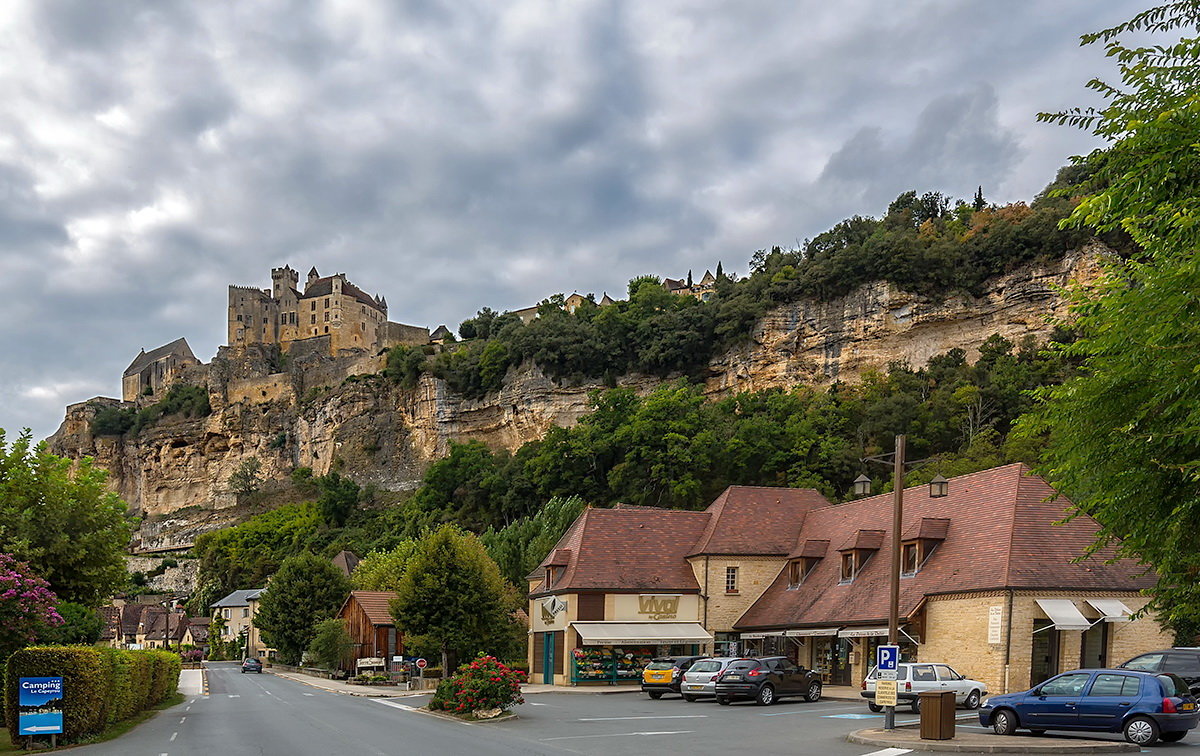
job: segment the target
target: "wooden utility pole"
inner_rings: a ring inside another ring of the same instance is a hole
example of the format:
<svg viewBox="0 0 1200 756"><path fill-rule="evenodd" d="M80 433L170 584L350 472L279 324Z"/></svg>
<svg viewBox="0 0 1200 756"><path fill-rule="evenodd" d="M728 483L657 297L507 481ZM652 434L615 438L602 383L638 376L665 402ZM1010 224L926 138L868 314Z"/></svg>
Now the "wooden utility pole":
<svg viewBox="0 0 1200 756"><path fill-rule="evenodd" d="M895 439L893 483L893 517L891 537L891 557L890 590L888 629L888 640L890 645L899 645L899 600L901 561L901 536L903 505L906 436L900 433ZM885 709L885 729L893 729L895 724L895 706Z"/></svg>

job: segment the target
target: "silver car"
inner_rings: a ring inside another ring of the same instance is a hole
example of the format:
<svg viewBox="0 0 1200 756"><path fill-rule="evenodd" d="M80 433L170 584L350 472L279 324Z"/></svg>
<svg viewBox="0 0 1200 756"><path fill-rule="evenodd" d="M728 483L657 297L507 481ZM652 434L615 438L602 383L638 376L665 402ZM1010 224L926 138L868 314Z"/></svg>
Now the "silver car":
<svg viewBox="0 0 1200 756"><path fill-rule="evenodd" d="M684 675L680 690L685 701L692 702L702 697L715 697L716 679L736 658L717 657L700 660L694 663Z"/></svg>
<svg viewBox="0 0 1200 756"><path fill-rule="evenodd" d="M980 681L968 679L943 663L900 663L897 667L897 700L910 706L913 712L919 712L919 693L929 691L954 691L956 703L968 709L979 709L982 698L988 695L986 684ZM876 671L873 667L863 683L862 697L868 699L868 706L872 712L882 711L882 707L875 703Z"/></svg>

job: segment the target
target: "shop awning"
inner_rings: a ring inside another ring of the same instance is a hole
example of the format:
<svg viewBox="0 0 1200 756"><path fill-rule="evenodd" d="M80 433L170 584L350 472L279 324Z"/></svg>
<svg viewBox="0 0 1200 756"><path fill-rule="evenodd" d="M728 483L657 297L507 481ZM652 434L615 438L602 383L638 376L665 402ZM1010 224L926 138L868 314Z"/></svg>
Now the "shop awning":
<svg viewBox="0 0 1200 756"><path fill-rule="evenodd" d="M1122 602L1116 599L1086 599L1086 603L1102 614L1105 622L1128 622L1132 613L1130 609Z"/></svg>
<svg viewBox="0 0 1200 756"><path fill-rule="evenodd" d="M1061 630L1085 630L1091 627L1091 622L1083 616L1072 600L1064 599L1034 599L1039 606L1053 622L1055 628Z"/></svg>
<svg viewBox="0 0 1200 756"><path fill-rule="evenodd" d="M803 637L826 636L837 636L839 628L835 627L828 627L826 628L809 628L786 630L783 634L787 637Z"/></svg>
<svg viewBox="0 0 1200 756"><path fill-rule="evenodd" d="M872 627L846 628L838 631L837 636L843 638L855 638L868 637L887 636L889 632L888 626L882 627Z"/></svg>
<svg viewBox="0 0 1200 756"><path fill-rule="evenodd" d="M753 640L764 639L768 637L783 637L786 633L783 631L774 631L772 632L757 632L741 633L738 637L742 640Z"/></svg>
<svg viewBox="0 0 1200 756"><path fill-rule="evenodd" d="M714 638L698 623L644 622L575 622L570 624L579 634L583 645L645 644L664 645L691 643L709 643Z"/></svg>

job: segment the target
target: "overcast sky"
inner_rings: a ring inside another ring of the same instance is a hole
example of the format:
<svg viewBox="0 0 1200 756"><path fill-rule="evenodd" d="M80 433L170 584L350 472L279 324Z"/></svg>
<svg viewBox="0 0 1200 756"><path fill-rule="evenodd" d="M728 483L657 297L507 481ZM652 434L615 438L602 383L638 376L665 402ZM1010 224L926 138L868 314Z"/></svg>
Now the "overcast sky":
<svg viewBox="0 0 1200 756"><path fill-rule="evenodd" d="M555 292L623 293L627 280L639 274L681 276L717 265L742 274L756 248L793 245L851 214L880 214L898 193L911 188L969 198L980 184L990 202L1029 200L1072 155L1094 146L1082 132L1034 123L1035 112L1090 102L1083 82L1113 69L1099 47L1079 48L1078 35L1126 19L1146 4L1119 0L739 0L404 0L6 1L0 20L0 166L0 429L32 428L38 439L56 430L67 403L120 394L120 374L137 353L184 336L204 362L224 343L228 283L269 287L271 266L344 273L365 290L387 296L392 321L451 328L485 304L498 310L526 307Z"/></svg>

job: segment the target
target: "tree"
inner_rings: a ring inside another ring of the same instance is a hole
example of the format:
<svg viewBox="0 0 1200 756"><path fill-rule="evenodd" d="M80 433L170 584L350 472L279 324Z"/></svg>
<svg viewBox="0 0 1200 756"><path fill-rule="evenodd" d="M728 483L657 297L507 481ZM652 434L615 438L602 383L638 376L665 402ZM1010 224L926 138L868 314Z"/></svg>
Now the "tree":
<svg viewBox="0 0 1200 756"><path fill-rule="evenodd" d="M9 655L20 648L38 639L47 629L62 624L62 619L54 608L55 596L49 589L47 581L33 574L28 564L18 561L9 554L0 553L0 662L6 661Z"/></svg>
<svg viewBox="0 0 1200 756"><path fill-rule="evenodd" d="M345 523L358 501L360 492L360 488L354 481L335 472L315 479L321 491L317 504L321 516L326 523L335 527L342 527Z"/></svg>
<svg viewBox="0 0 1200 756"><path fill-rule="evenodd" d="M34 573L46 579L59 599L96 607L128 580L124 558L132 530L124 502L106 487L107 474L86 458L75 462L50 454L43 443L33 446L27 430L10 446L5 444L5 434L0 428L0 549L29 564Z"/></svg>
<svg viewBox="0 0 1200 756"><path fill-rule="evenodd" d="M249 495L258 491L261 485L261 463L257 457L250 457L242 461L228 479L229 488L239 496Z"/></svg>
<svg viewBox="0 0 1200 756"><path fill-rule="evenodd" d="M1200 4L1189 0L1158 5L1122 24L1083 37L1083 45L1101 42L1119 65L1121 84L1111 85L1095 78L1087 85L1107 99L1106 107L1039 114L1039 120L1085 128L1108 142L1107 146L1077 160L1081 181L1057 194L1084 197L1065 224L1127 232L1143 251L1129 259L1109 261L1105 283L1090 297L1076 290L1073 307L1078 341L1061 347L1062 353L1083 363L1082 372L1057 387L1040 390L1038 410L1024 420L1022 430L1030 436L1045 434L1049 442L1039 472L1103 527L1098 544L1119 540L1118 553L1150 564L1160 577L1150 606L1179 632L1200 630L1200 409L1200 256L1200 154L1195 145L1200 128L1200 38L1186 36L1174 44L1130 47L1119 42L1124 34L1200 27Z"/></svg>
<svg viewBox="0 0 1200 756"><path fill-rule="evenodd" d="M276 649L285 664L297 664L314 636L318 622L333 617L350 591L349 582L342 572L329 561L309 553L302 553L290 557L285 560L261 596L259 610L255 616L255 623L262 631L264 642Z"/></svg>
<svg viewBox="0 0 1200 756"><path fill-rule="evenodd" d="M416 541L409 539L401 542L389 551L372 552L362 559L352 573L350 580L355 590L394 591L399 584L416 548Z"/></svg>
<svg viewBox="0 0 1200 756"><path fill-rule="evenodd" d="M97 610L72 602L59 602L55 608L63 621L60 625L49 628L39 635L38 642L61 645L76 644L93 645L99 640L104 626L104 621Z"/></svg>
<svg viewBox="0 0 1200 756"><path fill-rule="evenodd" d="M345 620L338 618L332 618L317 623L313 638L307 649L309 657L319 666L325 669L334 670L347 663L354 645L354 640L347 631Z"/></svg>
<svg viewBox="0 0 1200 756"><path fill-rule="evenodd" d="M566 498L554 497L532 516L520 519L499 530L490 529L480 536L489 554L496 563L504 577L513 585L523 585L526 578L537 566L585 508L584 500L576 496Z"/></svg>
<svg viewBox="0 0 1200 756"><path fill-rule="evenodd" d="M972 209L975 211L980 211L986 208L987 204L982 191L982 186L980 185L977 190L972 203Z"/></svg>
<svg viewBox="0 0 1200 756"><path fill-rule="evenodd" d="M389 606L397 628L410 637L411 645L435 648L440 652L444 674L449 674L455 667L457 658L467 658L509 642L514 621L512 615L516 601L515 591L505 583L495 563L488 555L478 538L449 525L444 525L420 541Z"/></svg>

